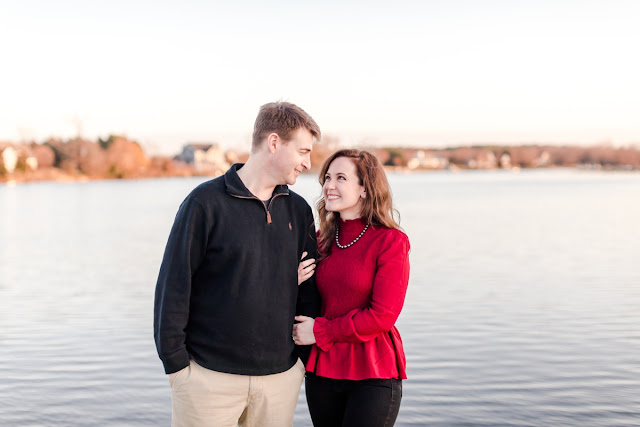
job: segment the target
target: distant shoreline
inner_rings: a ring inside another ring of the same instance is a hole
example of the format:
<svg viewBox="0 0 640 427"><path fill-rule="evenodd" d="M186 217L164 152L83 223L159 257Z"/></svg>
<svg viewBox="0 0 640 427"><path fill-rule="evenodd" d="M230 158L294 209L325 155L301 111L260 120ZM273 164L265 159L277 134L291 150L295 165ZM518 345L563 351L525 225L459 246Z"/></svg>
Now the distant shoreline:
<svg viewBox="0 0 640 427"><path fill-rule="evenodd" d="M172 157L148 157L139 144L124 137L112 135L103 140L91 141L78 138L66 141L51 139L41 144L34 143L24 144L0 143L0 183L21 183L39 181L72 182L111 179L137 179L167 177L190 177L195 176L214 177L222 174L234 163L244 163L250 154L222 150L218 144L185 144L182 152ZM640 171L640 149L633 147L593 146L505 145L471 145L446 148L415 148L387 147L367 148L382 162L386 169L402 173L439 170L455 172L465 170L508 170L515 171L531 169L575 168L585 170L610 171ZM318 170L326 159L341 146L338 141L327 138L314 146L311 157L312 171Z"/></svg>
<svg viewBox="0 0 640 427"><path fill-rule="evenodd" d="M389 173L403 175L439 173L462 174L469 172L500 172L517 174L523 172L563 171L575 171L609 173L636 173L640 175L640 169L616 168L592 168L576 166L563 166L539 168L519 168L505 169L501 168L487 169L470 169L466 168L454 169L410 169L406 167L386 166L383 168ZM85 183L103 181L135 181L151 179L197 178L201 178L212 179L220 175L195 174L187 175L156 175L119 178L104 177L100 178L83 176L74 176L66 174L59 174L55 178L39 179L0 179L0 186L12 186L35 183ZM310 171L302 173L303 175L315 177L317 171Z"/></svg>

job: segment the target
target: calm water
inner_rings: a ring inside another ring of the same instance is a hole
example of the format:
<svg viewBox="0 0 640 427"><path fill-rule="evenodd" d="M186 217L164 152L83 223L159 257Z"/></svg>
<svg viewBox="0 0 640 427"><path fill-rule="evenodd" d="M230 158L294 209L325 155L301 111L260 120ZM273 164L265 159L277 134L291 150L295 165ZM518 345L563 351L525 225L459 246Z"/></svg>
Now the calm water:
<svg viewBox="0 0 640 427"><path fill-rule="evenodd" d="M563 171L437 173L389 176L403 225L412 242L410 287L405 308L398 323L407 351L409 379L406 383L398 426L609 426L640 425L640 174ZM153 291L166 239L179 203L203 179L166 179L158 180L75 183L40 183L14 186L0 185L0 426L170 425L170 390L155 351L152 335ZM294 189L312 201L320 192L314 177L302 176ZM296 413L295 426L311 426L303 398Z"/></svg>

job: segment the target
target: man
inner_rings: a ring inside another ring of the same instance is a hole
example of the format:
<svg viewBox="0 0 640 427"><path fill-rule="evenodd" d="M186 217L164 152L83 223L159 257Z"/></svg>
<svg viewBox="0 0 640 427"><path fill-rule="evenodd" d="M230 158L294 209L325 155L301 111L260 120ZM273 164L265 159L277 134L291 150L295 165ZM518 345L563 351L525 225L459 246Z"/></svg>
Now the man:
<svg viewBox="0 0 640 427"><path fill-rule="evenodd" d="M295 314L318 315L319 303L314 280L310 279L298 286L298 264L304 252L315 259L317 249L312 211L303 198L288 189L302 171L310 168L310 155L314 139L320 139L320 129L310 116L294 104L279 102L262 105L255 123L251 154L245 165L234 164L225 175L199 185L181 204L168 240L156 288L154 314L154 335L158 352L172 387L173 426L290 426L305 370L292 339L292 328Z"/></svg>

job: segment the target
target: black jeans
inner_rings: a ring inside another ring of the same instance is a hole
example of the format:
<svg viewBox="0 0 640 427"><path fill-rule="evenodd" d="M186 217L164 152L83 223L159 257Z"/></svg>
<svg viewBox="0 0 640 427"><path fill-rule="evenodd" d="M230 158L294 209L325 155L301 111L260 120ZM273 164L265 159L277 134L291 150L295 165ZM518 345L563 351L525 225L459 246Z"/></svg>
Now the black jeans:
<svg viewBox="0 0 640 427"><path fill-rule="evenodd" d="M357 381L332 379L313 375L307 371L305 382L306 397L311 417L314 427L384 427L393 426L399 411L402 395L402 379L369 379Z"/></svg>

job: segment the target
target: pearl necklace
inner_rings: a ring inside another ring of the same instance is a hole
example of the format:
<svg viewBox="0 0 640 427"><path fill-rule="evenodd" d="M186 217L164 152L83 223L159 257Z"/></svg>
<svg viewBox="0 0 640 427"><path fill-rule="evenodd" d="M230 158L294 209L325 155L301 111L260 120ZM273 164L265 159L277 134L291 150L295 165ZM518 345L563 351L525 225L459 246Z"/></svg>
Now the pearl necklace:
<svg viewBox="0 0 640 427"><path fill-rule="evenodd" d="M339 224L336 228L336 242L337 246L341 249L345 249L351 246L355 243L361 238L368 228L370 224L366 224L366 225L360 234L350 243L346 245L341 245L339 241Z"/></svg>

